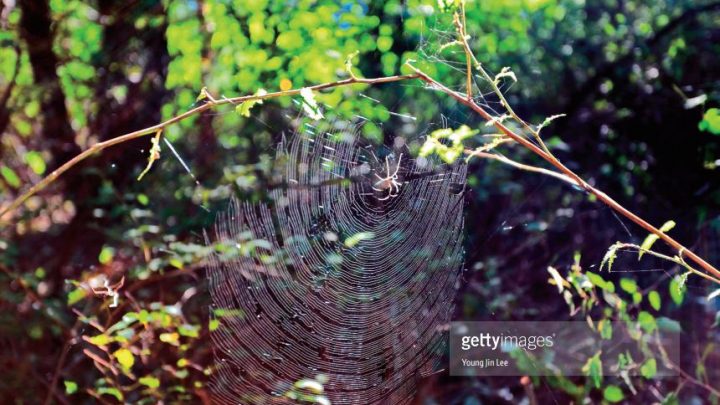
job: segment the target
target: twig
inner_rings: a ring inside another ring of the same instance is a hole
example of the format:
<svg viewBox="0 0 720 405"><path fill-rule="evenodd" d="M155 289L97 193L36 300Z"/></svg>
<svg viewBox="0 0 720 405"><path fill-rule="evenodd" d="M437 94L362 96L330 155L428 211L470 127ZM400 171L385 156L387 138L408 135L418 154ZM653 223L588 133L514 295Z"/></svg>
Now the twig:
<svg viewBox="0 0 720 405"><path fill-rule="evenodd" d="M603 192L591 185L557 159L541 142L539 147L523 136L512 131L471 99L449 88L415 67L408 60L407 64L416 74L401 75L369 79L353 77L344 80L316 85L308 88L315 91L354 84L377 84L415 79L420 79L436 89L450 96L471 109L507 136L551 164L574 184L597 197L603 203L649 232L656 235L668 245L679 252L678 257L686 256L705 271L720 279L720 271L702 258L666 234L620 204ZM54 181L62 174L90 156L111 146L154 133L170 125L219 105L234 104L250 100L268 99L299 94L303 89L293 89L284 91L216 100L211 98L204 104L157 125L123 135L94 145L67 162L13 201L9 206L0 212L0 220L6 214L18 208L22 203ZM551 176L567 181L556 173ZM512 166L523 168L516 163ZM532 170L547 174L538 170Z"/></svg>
<svg viewBox="0 0 720 405"><path fill-rule="evenodd" d="M720 271L702 258L668 235L627 209L602 191L592 186L556 158L522 136L514 132L497 120L473 100L469 100L461 94L449 88L407 62L406 65L415 71L420 78L434 88L450 96L470 108L487 121L492 123L501 132L545 160L573 181L579 187L596 196L598 200L632 221L650 233L655 234L668 245L679 252L679 256L685 255L704 270L720 279Z"/></svg>
<svg viewBox="0 0 720 405"><path fill-rule="evenodd" d="M68 161L18 197L8 206L0 212L0 224L10 221L1 219L7 214L15 210L29 198L45 188L65 172L94 154L115 145L155 133L169 126L217 106L227 104L235 104L251 100L259 100L275 98L299 94L302 89L291 89L291 90L269 93L262 95L252 95L216 100L209 97L206 103L151 127L128 133L106 141L95 144ZM355 84L377 84L393 82L417 78L419 76L410 74L368 79L353 77L344 80L311 86L308 88L314 91Z"/></svg>

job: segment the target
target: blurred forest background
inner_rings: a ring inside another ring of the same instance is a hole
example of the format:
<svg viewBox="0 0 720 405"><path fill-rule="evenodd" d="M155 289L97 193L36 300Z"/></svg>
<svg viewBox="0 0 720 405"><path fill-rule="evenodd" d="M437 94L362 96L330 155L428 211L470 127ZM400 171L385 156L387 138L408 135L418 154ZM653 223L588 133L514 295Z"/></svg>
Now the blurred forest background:
<svg viewBox="0 0 720 405"><path fill-rule="evenodd" d="M197 178L197 184L163 143L161 160L138 182L148 158L149 136L115 146L80 164L3 220L0 242L0 403L202 403L210 400L206 386L212 367L205 268L206 247L202 237L233 193L253 202L262 199L276 142L295 127L299 109L291 98L280 98L254 108L249 118L228 107L209 111L168 128L164 133ZM403 61L414 58L425 72L456 89L463 89L462 51L441 46L455 38L451 18L435 1L255 0L127 0L3 0L0 5L0 208L89 145L153 125L192 108L203 86L217 98L300 87L346 78L345 57L356 51L355 70L367 78L404 73ZM676 220L672 235L717 266L720 260L720 122L720 13L720 2L679 0L493 0L468 2L467 19L471 45L484 65L495 73L510 65L519 82L503 82L506 95L520 116L537 125L552 114L568 114L543 131L553 151L582 176L654 224ZM453 319L476 320L571 320L568 304L549 281L549 264L564 274L573 268L597 271L606 249L617 240L640 243L646 234L579 191L553 179L479 159L471 162L466 200L466 266ZM669 263L622 253L605 280L619 284L618 297L628 293L628 314L643 313L683 331L682 378L665 380L605 378L601 387L588 379L451 378L442 372L427 378L417 403L514 403L534 397L541 403L585 397L613 402L717 403L720 384L719 303L705 298L714 289L708 282L690 276L684 289L678 289L680 269ZM413 80L372 87L357 84L316 94L328 118L364 123L362 133L370 142L391 145L401 136L413 151L437 128L484 125L463 106ZM505 151L518 161L540 163L516 146ZM118 306L103 293L105 280L118 286ZM609 304L601 300L593 309L603 317Z"/></svg>

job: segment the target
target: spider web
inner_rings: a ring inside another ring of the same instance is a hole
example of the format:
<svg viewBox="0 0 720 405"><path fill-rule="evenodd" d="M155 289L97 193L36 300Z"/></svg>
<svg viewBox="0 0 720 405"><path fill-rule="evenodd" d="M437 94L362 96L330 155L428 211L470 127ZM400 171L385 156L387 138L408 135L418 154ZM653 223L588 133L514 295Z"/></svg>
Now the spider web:
<svg viewBox="0 0 720 405"><path fill-rule="evenodd" d="M361 146L358 133L343 131L313 135L317 129L307 126L279 145L276 160L281 164L275 180L286 186L272 189L269 203L253 205L233 199L227 212L218 217L215 228L216 240L228 249L212 258L209 274L213 311L220 326L212 333L218 370L213 383L218 403L265 403L290 391L296 381L321 374L327 376L326 394L333 404L410 403L419 379L435 370L444 348L443 327L450 319L457 281L462 265L463 198L461 192L467 171L464 165L447 167L422 159L400 158L401 151ZM383 181L396 172L394 187Z"/></svg>

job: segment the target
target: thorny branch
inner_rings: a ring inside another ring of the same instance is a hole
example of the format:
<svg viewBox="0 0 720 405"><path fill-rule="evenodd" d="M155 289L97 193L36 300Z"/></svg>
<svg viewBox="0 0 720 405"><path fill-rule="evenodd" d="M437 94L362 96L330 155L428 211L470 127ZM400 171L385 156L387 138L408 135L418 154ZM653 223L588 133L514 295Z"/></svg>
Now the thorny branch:
<svg viewBox="0 0 720 405"><path fill-rule="evenodd" d="M360 78L351 73L348 79L311 86L307 88L316 91L355 84L367 84L372 85L416 79L423 81L432 88L448 95L472 110L506 136L535 154L553 166L558 172L519 163L500 155L483 152L466 151L467 154L497 160L515 167L552 176L580 188L593 195L604 204L656 236L678 252L678 256L682 261L684 256L714 277L705 277L717 282L720 273L718 269L671 237L636 214L632 212L603 192L590 184L566 166L550 152L537 131L516 115L493 79L482 66L470 49L465 28L464 9L460 8L461 14L456 12L454 21L458 30L459 39L465 50L468 72L467 94L463 94L449 88L412 65L410 60L405 64L416 73L412 74L373 78ZM291 90L229 98L215 99L205 90L205 103L156 125L122 135L104 142L97 143L68 161L14 200L0 212L0 223L10 221L2 217L16 210L30 197L42 190L64 173L85 159L109 147L141 137L157 133L169 126L210 109L226 104L237 104L247 101L268 99L301 94L302 89ZM483 78L490 83L493 89L512 118L519 123L537 143L533 142L524 134L513 131L475 102L471 95L471 86L472 64L478 70Z"/></svg>

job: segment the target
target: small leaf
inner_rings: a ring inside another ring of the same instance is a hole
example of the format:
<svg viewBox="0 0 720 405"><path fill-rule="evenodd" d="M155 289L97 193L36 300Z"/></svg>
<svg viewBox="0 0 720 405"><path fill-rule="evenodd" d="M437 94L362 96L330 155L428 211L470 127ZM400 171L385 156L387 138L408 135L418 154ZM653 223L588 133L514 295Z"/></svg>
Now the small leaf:
<svg viewBox="0 0 720 405"><path fill-rule="evenodd" d="M312 89L308 88L303 88L300 92L303 101L302 105L305 112L311 119L316 120L322 119L324 117L322 113L314 96Z"/></svg>
<svg viewBox="0 0 720 405"><path fill-rule="evenodd" d="M537 128L537 132L540 132L541 130L549 125L555 120L559 118L564 117L567 115L565 114L557 114L546 118Z"/></svg>
<svg viewBox="0 0 720 405"><path fill-rule="evenodd" d="M659 311L661 307L661 301L660 294L656 291L649 291L648 298L651 306L654 310Z"/></svg>
<svg viewBox="0 0 720 405"><path fill-rule="evenodd" d="M601 272L607 263L608 271L611 271L614 262L617 256L617 251L621 245L619 241L609 248L604 256L600 268Z"/></svg>
<svg viewBox="0 0 720 405"><path fill-rule="evenodd" d="M87 291L83 288L78 288L73 290L68 294L67 303L68 306L71 306L75 304L83 299L87 296Z"/></svg>
<svg viewBox="0 0 720 405"><path fill-rule="evenodd" d="M676 305L681 305L683 301L685 292L684 289L685 279L688 277L685 275L683 276L675 276L671 281L669 285L669 291L671 298Z"/></svg>
<svg viewBox="0 0 720 405"><path fill-rule="evenodd" d="M649 358L640 368L640 372L643 377L647 379L652 379L656 375L657 371L657 363L655 358Z"/></svg>
<svg viewBox="0 0 720 405"><path fill-rule="evenodd" d="M242 116L246 117L250 117L250 111L254 106L259 104L263 104L263 99L252 99L243 102L239 104L236 108L236 112ZM259 96L261 97L266 95L267 91L263 89L259 89L255 94L255 96Z"/></svg>
<svg viewBox="0 0 720 405"><path fill-rule="evenodd" d="M179 346L179 334L177 333L161 333L159 337L160 341L176 346Z"/></svg>
<svg viewBox="0 0 720 405"><path fill-rule="evenodd" d="M517 78L514 72L512 72L510 67L503 67L500 72L495 76L494 80L494 84L497 85L500 83L500 79L507 77L511 78L514 82L517 82Z"/></svg>
<svg viewBox="0 0 720 405"><path fill-rule="evenodd" d="M38 175L42 175L46 170L46 164L42 156L39 152L35 151L31 151L25 154L25 160L28 165L34 173Z"/></svg>
<svg viewBox="0 0 720 405"><path fill-rule="evenodd" d="M720 109L716 108L709 108L705 113L702 121L698 125L700 130L709 132L715 135L720 135Z"/></svg>
<svg viewBox="0 0 720 405"><path fill-rule="evenodd" d="M655 317L649 313L645 311L641 311L638 315L638 322L641 328L647 333L652 333L657 327L657 323Z"/></svg>
<svg viewBox="0 0 720 405"><path fill-rule="evenodd" d="M98 257L99 264L100 263L104 265L107 264L111 262L114 256L115 251L112 247L104 246L103 247Z"/></svg>
<svg viewBox="0 0 720 405"><path fill-rule="evenodd" d="M64 380L65 392L69 395L73 394L78 391L78 387L77 383L71 380Z"/></svg>
<svg viewBox="0 0 720 405"><path fill-rule="evenodd" d="M651 250L653 245L659 238L659 236L654 234L649 234L643 242L641 248L638 252L638 259L639 261L645 252ZM667 232L674 228L676 224L674 221L670 220L663 224L659 230L663 233Z"/></svg>
<svg viewBox="0 0 720 405"><path fill-rule="evenodd" d="M632 279L626 278L621 278L620 283L620 287L625 291L630 294L633 294L637 292L638 287L636 281Z"/></svg>
<svg viewBox="0 0 720 405"><path fill-rule="evenodd" d="M10 186L14 188L18 188L21 183L19 178L15 172L10 168L6 166L0 166L0 172L5 180Z"/></svg>
<svg viewBox="0 0 720 405"><path fill-rule="evenodd" d="M551 275L558 289L558 293L562 293L564 288L564 284L567 283L559 273L556 269L551 266L548 266L547 270Z"/></svg>
<svg viewBox="0 0 720 405"><path fill-rule="evenodd" d="M140 174L137 179L139 182L144 176L151 168L154 162L160 159L160 153L161 151L159 142L162 134L162 129L158 129L155 135L151 141L151 147L148 158L148 162L144 170Z"/></svg>
<svg viewBox="0 0 720 405"><path fill-rule="evenodd" d="M103 334L102 334L87 339L88 342L97 346L104 346L112 342L114 340L107 335Z"/></svg>
<svg viewBox="0 0 720 405"><path fill-rule="evenodd" d="M606 401L613 403L618 403L624 399L624 395L622 391L618 386L612 385L608 385L603 392L603 396Z"/></svg>
<svg viewBox="0 0 720 405"><path fill-rule="evenodd" d="M196 103L203 100L207 98L207 87L203 87L197 97L195 101L196 101Z"/></svg>
<svg viewBox="0 0 720 405"><path fill-rule="evenodd" d="M345 69L348 74L353 78L355 78L356 77L352 71L353 65L352 59L358 55L359 53L358 49L356 51L348 55L345 62Z"/></svg>
<svg viewBox="0 0 720 405"><path fill-rule="evenodd" d="M123 399L123 393L116 388L110 387L99 387L97 391L99 395L103 395L106 394L111 395L117 399L118 401L122 401Z"/></svg>
<svg viewBox="0 0 720 405"><path fill-rule="evenodd" d="M134 356L131 351L125 348L121 348L114 352L113 354L120 364L124 369L128 370L134 365L135 361Z"/></svg>
<svg viewBox="0 0 720 405"><path fill-rule="evenodd" d="M151 376L144 376L146 377L141 377L139 380L140 383L150 388L154 389L159 387L160 385L160 381L158 378Z"/></svg>
<svg viewBox="0 0 720 405"><path fill-rule="evenodd" d="M600 351L594 355L595 356L590 357L582 368L582 370L586 376L590 377L593 384L596 388L600 388L603 378L602 362L600 358Z"/></svg>

